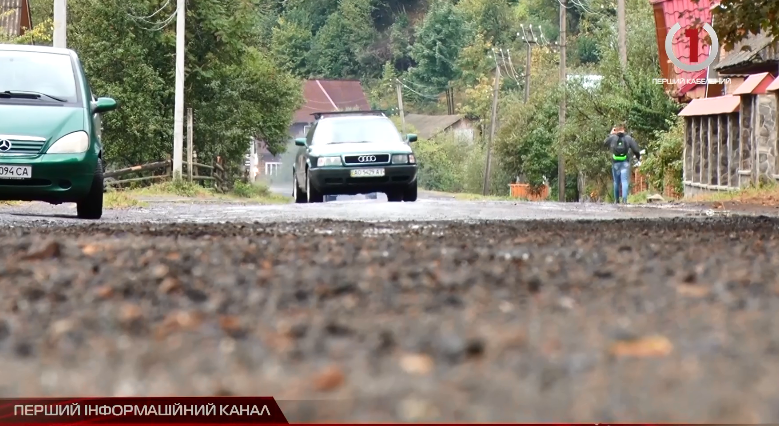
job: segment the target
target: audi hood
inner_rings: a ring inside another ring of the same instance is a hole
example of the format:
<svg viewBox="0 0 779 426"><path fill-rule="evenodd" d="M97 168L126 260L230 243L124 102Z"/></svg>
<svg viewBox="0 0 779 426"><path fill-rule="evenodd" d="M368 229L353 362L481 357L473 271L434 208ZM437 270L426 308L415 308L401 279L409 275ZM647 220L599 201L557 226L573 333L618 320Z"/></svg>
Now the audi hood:
<svg viewBox="0 0 779 426"><path fill-rule="evenodd" d="M404 143L333 143L335 144L315 145L311 147L310 155L319 157L320 156L351 155L387 153L392 154L413 154L412 150L410 146Z"/></svg>

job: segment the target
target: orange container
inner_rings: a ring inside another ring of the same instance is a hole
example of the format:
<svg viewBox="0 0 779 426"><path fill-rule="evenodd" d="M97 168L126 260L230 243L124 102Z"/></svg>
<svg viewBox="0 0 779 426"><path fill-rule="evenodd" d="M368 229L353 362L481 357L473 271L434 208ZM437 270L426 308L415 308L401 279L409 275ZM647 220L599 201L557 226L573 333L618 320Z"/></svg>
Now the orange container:
<svg viewBox="0 0 779 426"><path fill-rule="evenodd" d="M532 201L538 201L547 199L549 195L550 191L549 186L545 185L540 188L534 189L528 184L510 184L511 194L512 198L523 198Z"/></svg>

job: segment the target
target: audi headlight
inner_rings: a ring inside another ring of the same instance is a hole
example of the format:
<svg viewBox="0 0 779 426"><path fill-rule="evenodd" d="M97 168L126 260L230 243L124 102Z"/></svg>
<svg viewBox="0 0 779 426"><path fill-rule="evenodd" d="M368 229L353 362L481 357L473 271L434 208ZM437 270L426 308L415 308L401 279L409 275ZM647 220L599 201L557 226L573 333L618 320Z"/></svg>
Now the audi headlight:
<svg viewBox="0 0 779 426"><path fill-rule="evenodd" d="M409 162L409 155L405 154L396 154L392 156L392 163L395 164L408 164Z"/></svg>
<svg viewBox="0 0 779 426"><path fill-rule="evenodd" d="M89 137L87 133L83 131L71 133L57 140L47 151L48 154L68 154L83 153L87 151L89 147Z"/></svg>
<svg viewBox="0 0 779 426"><path fill-rule="evenodd" d="M342 161L340 157L336 156L333 156L329 157L319 157L317 161L317 167L334 166L338 166L342 165Z"/></svg>

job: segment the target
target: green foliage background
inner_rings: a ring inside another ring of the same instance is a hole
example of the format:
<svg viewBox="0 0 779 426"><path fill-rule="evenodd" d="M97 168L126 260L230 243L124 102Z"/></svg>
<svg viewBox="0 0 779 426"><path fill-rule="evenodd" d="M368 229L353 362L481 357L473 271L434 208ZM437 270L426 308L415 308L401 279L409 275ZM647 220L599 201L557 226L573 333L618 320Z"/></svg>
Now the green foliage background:
<svg viewBox="0 0 779 426"><path fill-rule="evenodd" d="M288 129L294 112L302 103L301 82L305 78L360 79L374 107L394 112L397 106L396 81L403 82L405 112L446 114L445 89L454 89L456 112L474 121L477 138L469 144L445 135L415 144L422 168L420 182L427 188L448 191L481 192L496 64L501 72L500 98L491 177L491 193L507 195L509 184L518 178L534 185L549 184L556 191L558 149L566 158L566 198L577 200L579 189L606 195L610 184L609 159L601 144L613 124L624 121L647 153L642 169L656 183L667 175L680 180L681 126L675 115L681 108L651 80L660 75L652 10L647 0L627 0L629 65L622 71L617 56L616 9L610 0L588 0L575 3L567 10L569 75L595 75L601 78L594 87L572 77L564 87L568 105L565 129L559 127L558 107L563 88L558 77L558 54L551 43L533 48L529 102L524 101L526 45L521 36L522 25L544 35L544 40L556 41L559 34L559 3L540 0L188 0L186 105L195 111L195 145L203 156L221 155L239 163L252 135L267 140L272 153L282 153L289 147ZM69 43L81 54L97 96L114 96L122 108L103 117L108 159L115 166L154 160L170 155L173 128L174 22L163 28L154 28L174 11L164 0L69 0ZM41 24L15 43L51 43L52 0L31 0L34 21ZM772 26L741 10L738 20L750 18L748 28ZM576 188L581 176L589 188ZM716 18L726 26L732 24L726 18ZM764 13L771 14L774 6L767 5Z"/></svg>

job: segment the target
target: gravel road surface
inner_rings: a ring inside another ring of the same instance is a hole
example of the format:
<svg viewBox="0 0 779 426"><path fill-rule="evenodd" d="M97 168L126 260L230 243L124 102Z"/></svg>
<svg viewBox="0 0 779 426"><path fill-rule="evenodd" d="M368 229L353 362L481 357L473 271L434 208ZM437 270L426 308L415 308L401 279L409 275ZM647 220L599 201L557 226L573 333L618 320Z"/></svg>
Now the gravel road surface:
<svg viewBox="0 0 779 426"><path fill-rule="evenodd" d="M72 207L31 204L0 209L0 396L275 395L291 421L668 422L779 423L779 248L777 219L723 214L698 207L629 207L548 203L472 202L425 198L414 204L358 200L310 205L260 206L233 204L154 203L147 208L107 212L101 222L76 221Z"/></svg>

